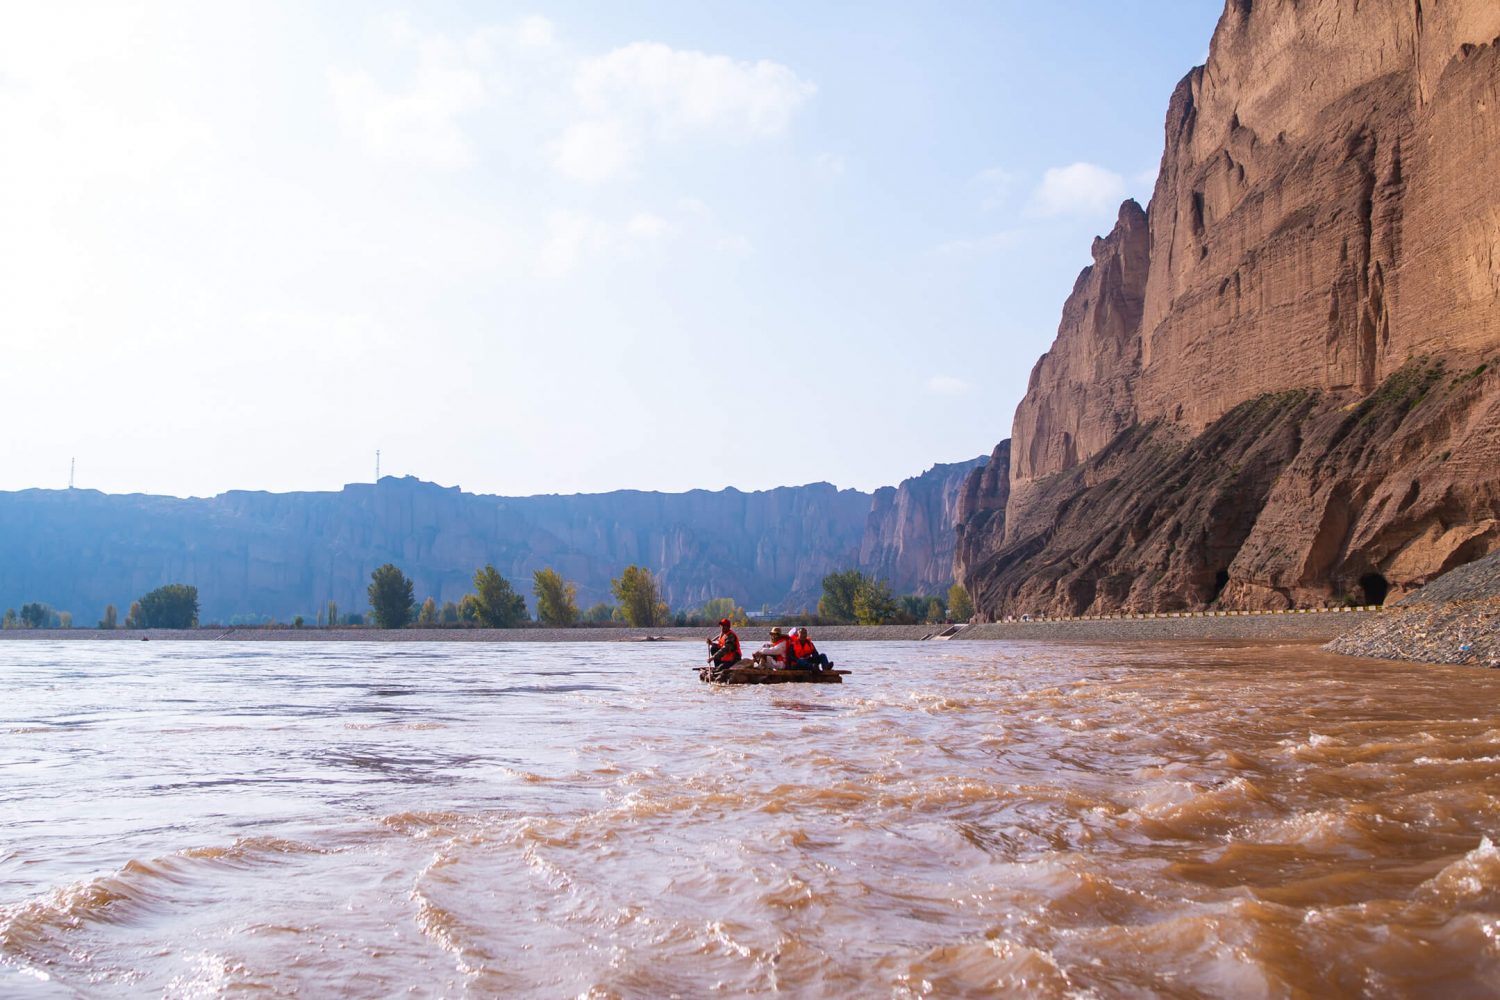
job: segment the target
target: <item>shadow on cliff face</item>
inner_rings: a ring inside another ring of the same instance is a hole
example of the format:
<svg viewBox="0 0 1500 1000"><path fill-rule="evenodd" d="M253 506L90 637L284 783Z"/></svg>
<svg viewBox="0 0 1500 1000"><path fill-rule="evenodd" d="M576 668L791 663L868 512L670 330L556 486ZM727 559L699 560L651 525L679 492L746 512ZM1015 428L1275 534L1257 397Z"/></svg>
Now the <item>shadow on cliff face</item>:
<svg viewBox="0 0 1500 1000"><path fill-rule="evenodd" d="M1500 385L1486 365L1456 375L1441 362L1418 358L1360 400L1303 390L1263 395L1239 405L1191 440L1161 420L1127 429L1090 461L1030 484L1025 498L1014 497L997 533L994 516L968 523L960 534L960 575L986 617L1028 613L1060 615L1223 608L1276 608L1346 601L1381 603L1491 549L1500 537L1500 494L1489 470L1500 455Z"/></svg>

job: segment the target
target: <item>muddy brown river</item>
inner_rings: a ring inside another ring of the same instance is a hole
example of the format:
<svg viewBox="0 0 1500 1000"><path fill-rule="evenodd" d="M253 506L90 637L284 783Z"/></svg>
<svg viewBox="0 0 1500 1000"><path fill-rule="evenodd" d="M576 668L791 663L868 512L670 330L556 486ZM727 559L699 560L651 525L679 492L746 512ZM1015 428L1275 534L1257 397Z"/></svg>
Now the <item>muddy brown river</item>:
<svg viewBox="0 0 1500 1000"><path fill-rule="evenodd" d="M691 644L275 644L19 642L0 646L0 997L697 997L781 994L797 997L1496 997L1500 980L1500 672L1345 660L1304 645L1226 644L850 643L827 649L852 675L844 686L707 688L688 669L699 649Z"/></svg>

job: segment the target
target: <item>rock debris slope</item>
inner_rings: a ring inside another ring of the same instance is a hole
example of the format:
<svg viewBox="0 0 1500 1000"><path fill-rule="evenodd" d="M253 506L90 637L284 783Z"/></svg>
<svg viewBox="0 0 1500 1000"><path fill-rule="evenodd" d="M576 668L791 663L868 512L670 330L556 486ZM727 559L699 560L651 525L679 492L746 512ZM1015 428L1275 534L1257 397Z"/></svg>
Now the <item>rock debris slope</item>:
<svg viewBox="0 0 1500 1000"><path fill-rule="evenodd" d="M1328 644L1330 651L1368 657L1473 665L1500 668L1500 551L1475 562L1455 569L1400 601L1398 606Z"/></svg>
<svg viewBox="0 0 1500 1000"><path fill-rule="evenodd" d="M1036 366L1014 420L1006 483L996 461L965 485L955 567L984 615L1231 607L1268 608L1399 595L1500 544L1500 151L1500 4L1492 0L1229 0L1205 65L1190 72L1170 99L1161 172L1148 210L1128 201L1065 305L1057 339Z"/></svg>

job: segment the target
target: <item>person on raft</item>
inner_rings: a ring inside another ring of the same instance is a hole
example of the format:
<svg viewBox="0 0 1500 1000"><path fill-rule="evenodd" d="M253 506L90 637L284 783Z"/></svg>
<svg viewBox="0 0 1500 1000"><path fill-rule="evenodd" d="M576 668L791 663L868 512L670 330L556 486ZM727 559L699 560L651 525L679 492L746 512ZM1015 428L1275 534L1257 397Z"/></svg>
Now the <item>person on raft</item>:
<svg viewBox="0 0 1500 1000"><path fill-rule="evenodd" d="M797 669L820 670L832 670L833 664L826 654L820 653L809 638L806 627L799 627L793 630L790 640L792 655L792 667Z"/></svg>
<svg viewBox="0 0 1500 1000"><path fill-rule="evenodd" d="M719 636L708 638L709 652L709 665L716 667L729 667L739 662L741 658L740 642L732 627L731 621L726 618L719 621L720 629Z"/></svg>
<svg viewBox="0 0 1500 1000"><path fill-rule="evenodd" d="M783 633L779 625L771 628L769 641L758 650L752 654L752 663L756 666L768 666L773 669L780 668L789 668L793 662L791 637Z"/></svg>

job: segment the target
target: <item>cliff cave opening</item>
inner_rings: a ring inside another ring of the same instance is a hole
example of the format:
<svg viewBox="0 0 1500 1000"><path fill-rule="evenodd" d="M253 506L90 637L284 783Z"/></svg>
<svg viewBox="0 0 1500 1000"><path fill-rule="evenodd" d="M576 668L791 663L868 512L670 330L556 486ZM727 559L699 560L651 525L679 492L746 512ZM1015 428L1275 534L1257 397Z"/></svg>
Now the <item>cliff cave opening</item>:
<svg viewBox="0 0 1500 1000"><path fill-rule="evenodd" d="M1368 573L1360 578L1359 585L1363 593L1363 603L1367 605L1383 605L1389 592L1389 583L1383 576L1377 573Z"/></svg>
<svg viewBox="0 0 1500 1000"><path fill-rule="evenodd" d="M1215 603L1229 582L1229 574L1227 569L1222 569L1217 572L1215 576L1213 589L1208 601L1209 604Z"/></svg>

